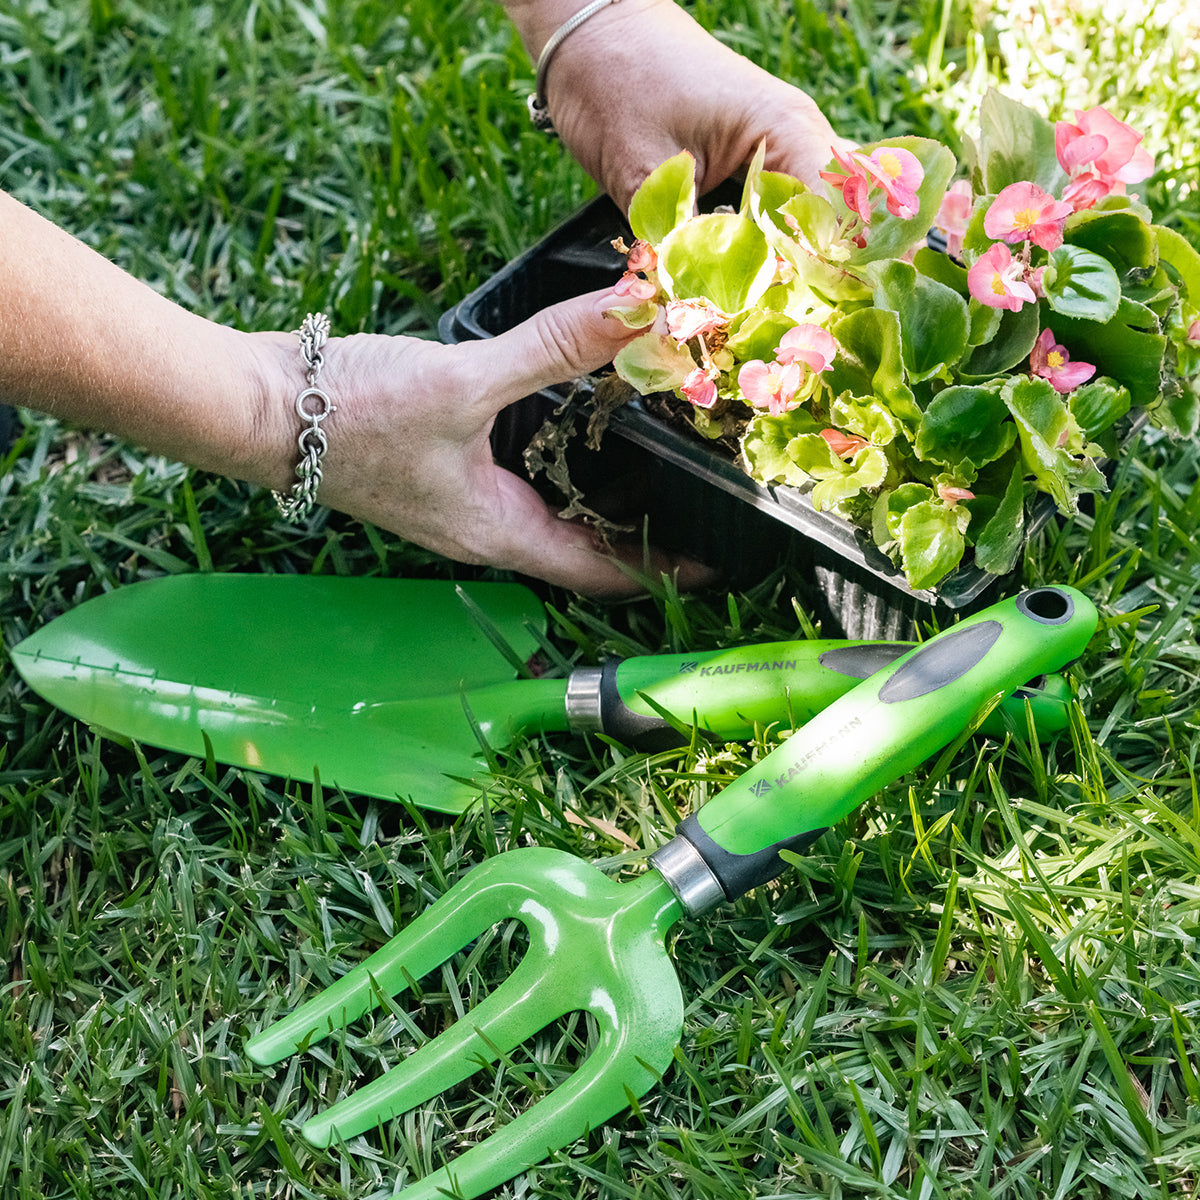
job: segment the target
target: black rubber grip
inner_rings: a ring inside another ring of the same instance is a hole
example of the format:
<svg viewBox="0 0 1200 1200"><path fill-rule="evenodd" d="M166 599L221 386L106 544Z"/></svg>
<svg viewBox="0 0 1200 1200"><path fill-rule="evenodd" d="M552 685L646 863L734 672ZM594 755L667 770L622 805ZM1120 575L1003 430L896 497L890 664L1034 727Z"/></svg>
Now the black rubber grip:
<svg viewBox="0 0 1200 1200"><path fill-rule="evenodd" d="M983 659L1002 634L1004 626L998 621L985 621L960 630L948 632L924 647L888 678L879 692L879 699L884 703L898 703L919 698L944 688L960 678Z"/></svg>
<svg viewBox="0 0 1200 1200"><path fill-rule="evenodd" d="M823 668L851 678L865 679L891 664L902 655L914 649L916 644L911 642L881 643L839 647L826 651L819 656L818 661Z"/></svg>
<svg viewBox="0 0 1200 1200"><path fill-rule="evenodd" d="M617 672L621 659L608 659L603 665L600 688L600 713L602 730L619 741L642 751L652 753L681 746L686 743L685 737L667 721L657 716L649 716L634 711L627 706L618 689Z"/></svg>
<svg viewBox="0 0 1200 1200"><path fill-rule="evenodd" d="M718 880L728 899L732 900L750 890L774 879L784 872L788 864L780 857L780 850L787 850L798 854L808 849L827 830L823 828L805 832L748 855L730 853L711 838L702 828L696 815L692 813L676 827L676 834L685 838L694 846Z"/></svg>

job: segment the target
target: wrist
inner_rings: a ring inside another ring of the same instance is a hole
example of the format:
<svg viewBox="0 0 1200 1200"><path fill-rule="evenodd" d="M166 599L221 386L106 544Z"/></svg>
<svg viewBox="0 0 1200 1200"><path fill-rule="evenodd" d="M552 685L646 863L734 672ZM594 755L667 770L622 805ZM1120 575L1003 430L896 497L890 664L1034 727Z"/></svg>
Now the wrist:
<svg viewBox="0 0 1200 1200"><path fill-rule="evenodd" d="M295 468L299 459L298 439L302 426L295 409L296 399L307 386L306 370L298 338L292 333L271 332L246 335L249 426L243 452L224 472L275 491L287 491L295 481Z"/></svg>

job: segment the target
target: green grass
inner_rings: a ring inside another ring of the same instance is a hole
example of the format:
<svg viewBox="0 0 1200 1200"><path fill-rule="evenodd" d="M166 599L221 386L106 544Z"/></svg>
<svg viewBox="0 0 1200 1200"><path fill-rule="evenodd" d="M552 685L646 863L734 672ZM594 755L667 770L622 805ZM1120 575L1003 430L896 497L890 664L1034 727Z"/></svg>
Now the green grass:
<svg viewBox="0 0 1200 1200"><path fill-rule="evenodd" d="M1104 625L1074 677L1079 701L1070 736L1045 748L970 742L896 784L821 841L776 884L681 930L673 946L689 1008L675 1069L637 1108L502 1191L507 1196L720 1200L749 1197L1026 1198L1192 1197L1200 1193L1200 852L1197 454L1195 448L1143 437L1091 513L1047 530L1030 546L1025 581L1075 583L1100 605ZM245 1038L374 949L482 857L533 841L574 851L610 871L634 871L677 820L772 746L696 745L648 757L599 740L535 739L518 746L482 808L456 821L124 743L54 713L4 665L0 688L0 1196L16 1199L383 1197L507 1119L583 1051L588 1029L569 1020L451 1095L331 1153L309 1151L292 1126L395 1061L503 977L519 948L499 933L424 982L418 1001L359 1024L342 1040L264 1072L243 1055ZM558 147L527 130L523 107L530 66L493 3L236 0L220 5L0 0L0 182L183 304L249 328L292 327L303 310L331 305L336 326L432 335L438 314L578 205L591 187ZM814 90L850 137L912 130L958 139L987 80L1017 73L1053 104L1129 103L1169 170L1146 193L1164 219L1198 233L1195 154L1200 71L1185 44L1159 73L1122 71L1152 18L1105 23L1094 12L982 22L942 2L767 5L741 0L697 0L693 11L746 53ZM335 516L299 532L279 524L265 495L33 418L0 469L0 614L6 646L85 598L150 575L206 569L467 577L478 575ZM569 659L804 634L813 615L791 603L804 578L783 566L752 589L602 606L554 593L556 647ZM1047 30L1097 52L1047 60ZM303 630L297 653L332 653Z"/></svg>

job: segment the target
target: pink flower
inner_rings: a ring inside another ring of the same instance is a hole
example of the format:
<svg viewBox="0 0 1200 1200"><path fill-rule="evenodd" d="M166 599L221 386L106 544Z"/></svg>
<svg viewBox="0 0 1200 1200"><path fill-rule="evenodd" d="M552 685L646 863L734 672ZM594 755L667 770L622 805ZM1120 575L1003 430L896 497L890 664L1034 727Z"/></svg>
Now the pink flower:
<svg viewBox="0 0 1200 1200"><path fill-rule="evenodd" d="M626 271L613 287L614 294L636 301L643 301L653 299L659 290L655 284L638 276L631 271Z"/></svg>
<svg viewBox="0 0 1200 1200"><path fill-rule="evenodd" d="M666 310L667 327L671 335L681 345L694 337L710 333L727 323L730 317L705 298L672 300L668 304Z"/></svg>
<svg viewBox="0 0 1200 1200"><path fill-rule="evenodd" d="M1070 182L1063 190L1064 201L1070 203L1075 211L1090 208L1113 192L1120 194L1124 191L1123 185L1114 185L1093 174L1087 174Z"/></svg>
<svg viewBox="0 0 1200 1200"><path fill-rule="evenodd" d="M901 148L884 146L874 151L866 158L865 168L872 178L886 192L888 212L903 219L911 219L918 212L919 200L916 193L924 178L924 172L920 162L910 151Z"/></svg>
<svg viewBox="0 0 1200 1200"><path fill-rule="evenodd" d="M963 239L971 218L973 207L973 196L970 183L966 180L957 180L944 195L935 220L936 227L942 231L946 238L946 252L952 257L959 257L962 251Z"/></svg>
<svg viewBox="0 0 1200 1200"><path fill-rule="evenodd" d="M1056 149L1059 163L1071 177L1071 183L1064 189L1063 198L1077 210L1090 207L1108 194L1124 194L1126 184L1138 182L1148 177L1154 170L1153 158L1140 144L1143 138L1128 125L1116 119L1101 106L1086 110L1076 110L1076 122L1057 121L1055 128Z"/></svg>
<svg viewBox="0 0 1200 1200"><path fill-rule="evenodd" d="M1062 244L1065 219L1074 211L1070 204L1058 200L1031 182L1018 182L1005 187L990 205L984 217L984 230L988 237L1011 244L1028 240L1050 252Z"/></svg>
<svg viewBox="0 0 1200 1200"><path fill-rule="evenodd" d="M711 408L717 399L717 390L716 385L703 368L697 366L685 379L680 389L684 397L696 407L705 408Z"/></svg>
<svg viewBox="0 0 1200 1200"><path fill-rule="evenodd" d="M786 332L776 350L778 361L782 364L801 363L817 374L827 370L831 364L837 351L837 343L827 331L812 323L801 323Z"/></svg>
<svg viewBox="0 0 1200 1200"><path fill-rule="evenodd" d="M981 303L989 307L1018 311L1025 303L1036 301L1036 295L1024 277L1024 266L1020 260L1014 259L1006 244L998 242L982 255L968 270L968 287L971 295Z"/></svg>
<svg viewBox="0 0 1200 1200"><path fill-rule="evenodd" d="M635 241L633 245L629 250L627 260L627 270L634 272L640 272L654 270L657 265L658 257L654 248L649 242L640 239Z"/></svg>
<svg viewBox="0 0 1200 1200"><path fill-rule="evenodd" d="M1144 180L1154 171L1153 157L1141 146L1142 136L1099 106L1086 111L1076 110L1076 124L1058 122L1055 129L1056 147L1061 165L1071 174L1081 166L1088 166L1098 175L1127 184Z"/></svg>
<svg viewBox="0 0 1200 1200"><path fill-rule="evenodd" d="M738 385L746 401L755 407L766 408L772 416L777 416L788 410L794 395L800 386L802 375L800 366L795 363L784 364L777 362L768 364L761 360L751 360L743 365L738 374Z"/></svg>
<svg viewBox="0 0 1200 1200"><path fill-rule="evenodd" d="M1033 375L1047 379L1058 392L1066 393L1086 382L1095 374L1096 366L1082 362L1072 362L1066 349L1055 342L1053 332L1047 327L1039 336L1030 357L1030 370Z"/></svg>
<svg viewBox="0 0 1200 1200"><path fill-rule="evenodd" d="M1186 337L1188 342L1192 344L1200 344L1200 318L1190 324Z"/></svg>
<svg viewBox="0 0 1200 1200"><path fill-rule="evenodd" d="M869 196L872 180L866 165L867 158L859 153L846 154L836 146L833 151L834 159L845 173L821 171L821 178L834 189L840 192L848 209L857 214L864 224L870 224L871 208Z"/></svg>
<svg viewBox="0 0 1200 1200"><path fill-rule="evenodd" d="M842 458L852 457L862 449L870 444L867 440L856 435L848 434L836 429L830 428L820 431L820 436L826 440L835 456Z"/></svg>

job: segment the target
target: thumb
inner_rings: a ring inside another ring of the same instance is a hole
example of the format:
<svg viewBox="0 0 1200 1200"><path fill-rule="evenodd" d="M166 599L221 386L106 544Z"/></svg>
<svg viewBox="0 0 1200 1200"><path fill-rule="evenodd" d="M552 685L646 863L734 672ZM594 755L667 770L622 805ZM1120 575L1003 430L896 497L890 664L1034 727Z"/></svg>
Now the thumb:
<svg viewBox="0 0 1200 1200"><path fill-rule="evenodd" d="M629 303L610 288L585 294L544 309L512 329L490 339L460 344L463 365L470 371L474 393L489 417L509 404L543 388L575 379L608 364L619 350L642 331L630 329L615 317L603 315L608 309Z"/></svg>

